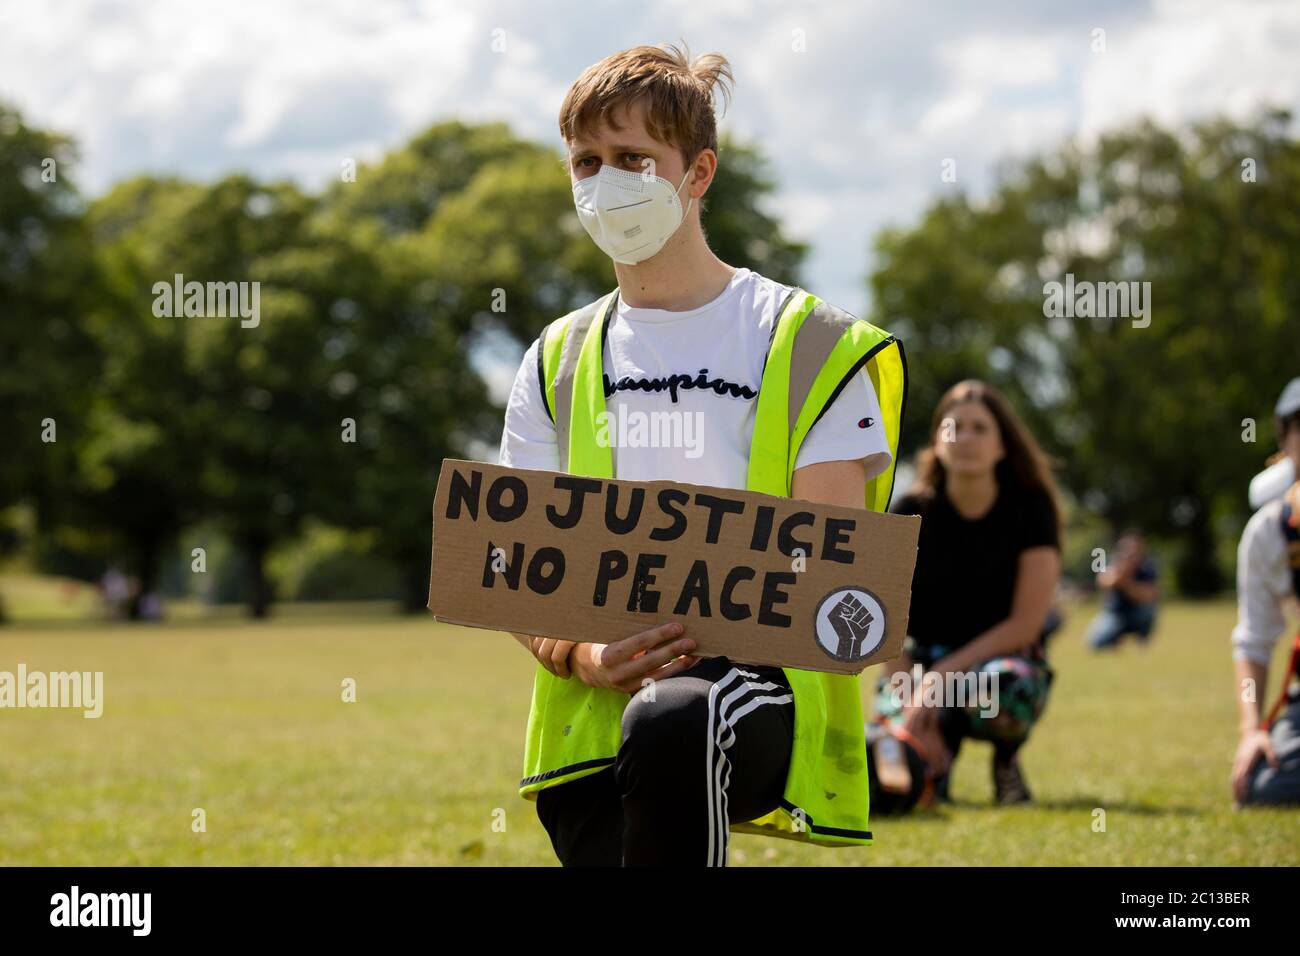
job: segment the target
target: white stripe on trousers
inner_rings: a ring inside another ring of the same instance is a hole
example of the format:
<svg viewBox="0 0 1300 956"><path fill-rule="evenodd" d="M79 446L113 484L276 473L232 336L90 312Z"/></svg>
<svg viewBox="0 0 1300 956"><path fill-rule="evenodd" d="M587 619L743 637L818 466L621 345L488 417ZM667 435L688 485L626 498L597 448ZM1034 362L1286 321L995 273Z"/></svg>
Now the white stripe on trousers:
<svg viewBox="0 0 1300 956"><path fill-rule="evenodd" d="M718 704L718 696L731 684L742 677L757 678L757 674L732 668L724 677L712 685L709 696L708 745L706 749L707 798L709 818L707 866L726 866L729 829L726 790L729 784L731 764L725 753L736 742L732 722L739 720L757 707L766 704L784 704L793 702L792 693L753 697L740 706L733 715L728 712L742 698L751 692L776 690L779 685L769 682L757 684L745 679Z"/></svg>

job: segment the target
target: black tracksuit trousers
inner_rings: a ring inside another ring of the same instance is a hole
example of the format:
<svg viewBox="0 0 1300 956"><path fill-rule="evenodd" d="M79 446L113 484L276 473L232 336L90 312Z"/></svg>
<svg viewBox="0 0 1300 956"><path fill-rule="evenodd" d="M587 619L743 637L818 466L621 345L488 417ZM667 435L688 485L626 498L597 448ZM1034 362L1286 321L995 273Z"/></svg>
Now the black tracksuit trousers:
<svg viewBox="0 0 1300 956"><path fill-rule="evenodd" d="M734 664L724 656L699 660L692 668L659 682L632 695L622 717L622 742L613 765L582 778L544 789L537 794L537 812L562 865L653 865L726 866L730 823L760 818L780 805L789 767L794 725L794 696L780 667Z"/></svg>

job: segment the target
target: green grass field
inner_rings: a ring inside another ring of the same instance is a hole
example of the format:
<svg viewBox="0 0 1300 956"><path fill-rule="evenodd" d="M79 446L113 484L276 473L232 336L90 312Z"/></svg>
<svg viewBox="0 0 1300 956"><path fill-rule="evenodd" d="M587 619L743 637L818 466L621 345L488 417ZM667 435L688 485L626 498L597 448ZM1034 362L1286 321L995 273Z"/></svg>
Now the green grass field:
<svg viewBox="0 0 1300 956"><path fill-rule="evenodd" d="M0 865L253 864L554 865L554 856L532 806L516 796L531 678L531 659L506 635L347 609L307 608L266 622L185 620L161 625L111 625L72 621L0 627L0 670L103 670L105 714L97 721L68 710L0 710ZM733 839L733 865L1300 864L1300 811L1232 811L1226 785L1236 726L1228 644L1234 608L1218 604L1167 606L1153 647L1100 658L1085 653L1080 638L1092 608L1076 606L1052 647L1057 679L1045 716L1022 756L1036 807L992 809L988 744L967 742L955 770L952 807L906 819L873 818L876 846L835 850L740 834ZM344 679L356 680L357 702L341 702ZM190 829L195 807L206 812L206 833ZM1105 809L1105 832L1094 832L1095 808Z"/></svg>

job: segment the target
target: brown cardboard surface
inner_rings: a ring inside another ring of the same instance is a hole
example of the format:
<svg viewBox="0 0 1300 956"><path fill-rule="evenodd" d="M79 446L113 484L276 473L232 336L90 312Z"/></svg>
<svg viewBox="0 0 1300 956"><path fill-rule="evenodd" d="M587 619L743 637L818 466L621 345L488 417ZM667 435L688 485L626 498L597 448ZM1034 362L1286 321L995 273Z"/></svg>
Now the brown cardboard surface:
<svg viewBox="0 0 1300 956"><path fill-rule="evenodd" d="M920 518L787 499L759 493L665 481L607 480L446 458L442 465L433 510L433 546L429 607L439 621L578 641L612 643L668 621L681 621L699 656L725 655L735 661L851 674L900 654L906 630Z"/></svg>

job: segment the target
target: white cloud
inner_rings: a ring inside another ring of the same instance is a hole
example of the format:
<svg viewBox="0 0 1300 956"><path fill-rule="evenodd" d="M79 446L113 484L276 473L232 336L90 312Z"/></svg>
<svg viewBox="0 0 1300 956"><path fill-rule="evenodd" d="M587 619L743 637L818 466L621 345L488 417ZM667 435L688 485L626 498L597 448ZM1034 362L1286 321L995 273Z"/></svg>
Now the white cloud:
<svg viewBox="0 0 1300 956"><path fill-rule="evenodd" d="M1146 115L1168 125L1220 111L1243 120L1266 102L1295 108L1300 100L1300 7L1294 2L1227 3L1160 3L1153 17L1125 32L1108 31L1106 53L1093 55L1081 79L1079 94L1081 113L1077 131L1089 139L1114 126Z"/></svg>
<svg viewBox="0 0 1300 956"><path fill-rule="evenodd" d="M1243 117L1264 101L1300 105L1300 5L1291 2L1187 3L1098 0L1088 4L815 2L666 0L633 6L493 0L466 4L449 0L226 0L138 0L132 3L62 0L10 0L0 7L0 96L15 100L34 123L71 132L83 146L78 182L94 192L135 171L168 171L206 178L238 167L265 176L294 176L311 187L336 174L342 157L373 158L439 119L506 120L521 134L558 146L556 112L566 88L586 65L632 43L686 39L695 53L720 50L732 60L738 88L724 127L754 140L769 158L780 190L774 204L792 233L813 243L806 279L811 288L845 308L862 310L869 239L882 224L912 221L929 198L955 187L940 182L940 161L956 159L959 187L982 191L995 161L1051 147L1066 135L1092 135L1146 113L1171 123L1220 111ZM1093 54L1091 30L1106 29L1107 52ZM494 29L503 31L505 50L493 52ZM797 29L807 52L792 49Z"/></svg>

